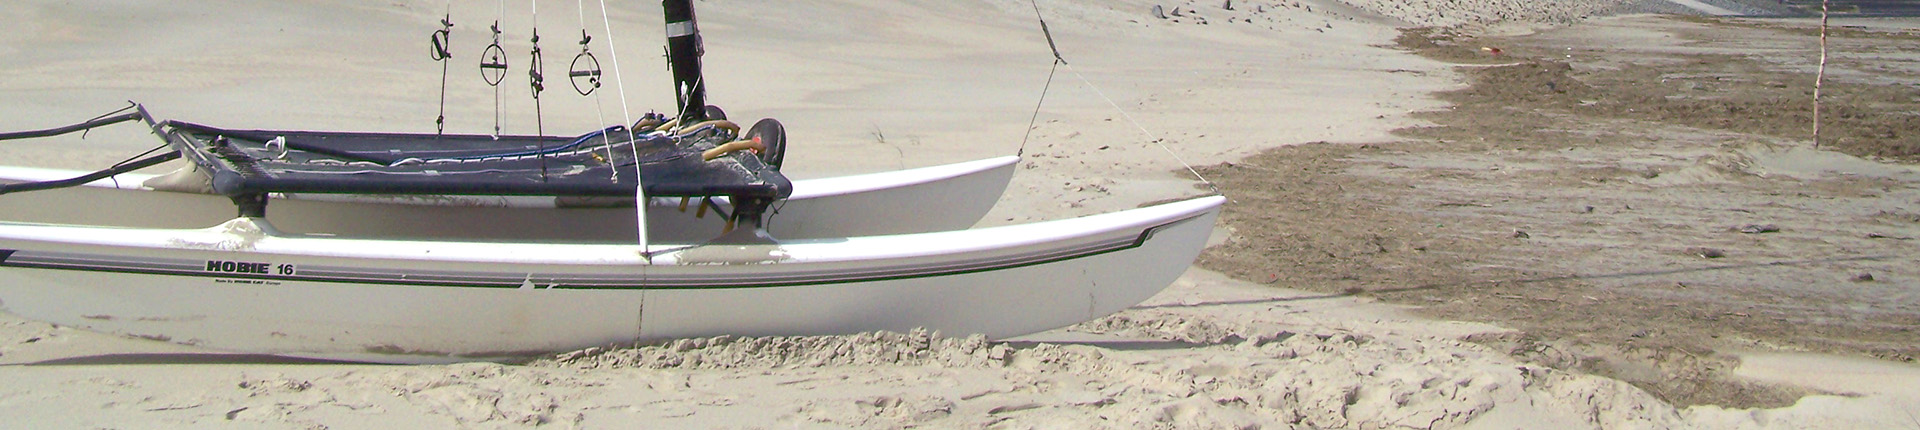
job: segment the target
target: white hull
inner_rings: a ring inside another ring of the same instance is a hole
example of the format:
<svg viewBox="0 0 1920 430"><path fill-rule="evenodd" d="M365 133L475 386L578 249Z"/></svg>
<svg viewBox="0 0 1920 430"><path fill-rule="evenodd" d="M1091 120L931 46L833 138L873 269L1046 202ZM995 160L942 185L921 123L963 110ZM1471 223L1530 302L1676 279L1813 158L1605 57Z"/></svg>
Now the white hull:
<svg viewBox="0 0 1920 430"><path fill-rule="evenodd" d="M268 220L284 232L331 234L349 237L468 240L634 243L636 236L633 207L579 207L546 196L379 196L298 194L274 196L268 208ZM794 193L768 219L768 233L785 240L914 233L966 229L980 220L1005 191L1019 157L1009 156L954 164L872 174L794 181ZM0 221L155 228L198 228L221 223L235 216L234 204L223 196L150 190L141 184L154 175L125 174L79 187L11 194L0 198ZM722 232L725 220L712 213L696 218L698 201L691 202L684 214L678 210L679 200L655 199L648 211L650 240L658 242L691 242L707 240ZM0 166L0 183L61 179L78 176L86 172Z"/></svg>
<svg viewBox="0 0 1920 430"><path fill-rule="evenodd" d="M954 335L977 333L998 338L1043 331L1097 318L1139 303L1165 288L1191 264L1210 233L1223 197L1210 197L1109 214L1023 225L935 233L789 242L762 246L655 247L649 259L634 245L449 242L344 239L265 233L250 219L237 219L211 230L129 229L0 222L0 308L27 317L80 328L235 351L378 362L437 362L494 359L629 341L724 335L821 335L923 327Z"/></svg>

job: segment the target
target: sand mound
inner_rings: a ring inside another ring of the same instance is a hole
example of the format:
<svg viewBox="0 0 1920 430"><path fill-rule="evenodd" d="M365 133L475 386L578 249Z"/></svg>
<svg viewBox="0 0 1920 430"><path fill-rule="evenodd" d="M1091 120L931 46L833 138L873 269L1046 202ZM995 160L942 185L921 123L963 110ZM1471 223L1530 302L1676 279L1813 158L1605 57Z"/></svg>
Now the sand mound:
<svg viewBox="0 0 1920 430"><path fill-rule="evenodd" d="M560 354L529 364L538 367L558 367L580 369L623 368L666 369L752 369L802 367L879 365L919 365L935 363L951 366L977 366L995 363L1003 364L1012 350L1003 344L991 343L979 335L962 338L943 337L925 330L916 330L910 333L874 332L842 336L795 336L749 337L721 336L709 338L680 339L656 345L592 348Z"/></svg>
<svg viewBox="0 0 1920 430"><path fill-rule="evenodd" d="M1485 348L1449 339L1400 336L1376 337L1345 332L1304 333L1233 326L1202 318L1171 315L1120 315L1076 326L1073 331L1159 339L1184 347L1161 350L1119 350L1072 344L1038 343L1028 347L976 337L953 338L922 330L908 333L875 332L841 336L779 337L722 337L677 340L655 345L595 348L556 355L530 364L535 367L811 371L826 367L933 367L986 371L1015 384L995 393L1052 392L1052 396L996 406L995 415L1027 411L1042 422L1081 422L1094 416L1171 428L1249 428L1280 425L1319 428L1442 428L1462 425L1507 403L1561 417L1579 417L1578 423L1604 427L1627 425L1662 427L1677 424L1679 417L1671 408L1626 383L1517 364ZM871 397L839 402L809 403L798 411L812 421L857 426L887 423L923 423L947 416L959 405L988 395L971 398L908 395ZM1064 383L1063 377L1086 384Z"/></svg>
<svg viewBox="0 0 1920 430"><path fill-rule="evenodd" d="M1680 185L1730 183L1746 178L1764 176L1765 172L1755 166L1756 162L1754 157L1746 151L1719 151L1695 159L1692 164L1674 171L1661 173L1644 181L1650 185L1661 185L1665 186Z"/></svg>
<svg viewBox="0 0 1920 430"><path fill-rule="evenodd" d="M1632 0L1579 0L1567 1L1499 0L1462 1L1454 0L1345 0L1365 9L1403 20L1417 26L1444 26L1501 22L1519 22L1561 24L1570 23L1593 16L1624 12L1635 6Z"/></svg>

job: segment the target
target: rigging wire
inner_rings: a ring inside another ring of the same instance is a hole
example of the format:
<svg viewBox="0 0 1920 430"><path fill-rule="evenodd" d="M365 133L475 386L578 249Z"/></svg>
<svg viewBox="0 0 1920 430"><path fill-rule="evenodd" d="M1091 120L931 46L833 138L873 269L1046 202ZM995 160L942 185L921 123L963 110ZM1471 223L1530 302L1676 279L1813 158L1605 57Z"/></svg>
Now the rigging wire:
<svg viewBox="0 0 1920 430"><path fill-rule="evenodd" d="M499 85L504 79L509 67L506 55L500 45L502 32L500 28L500 20L504 18L505 11L504 0L500 0L497 4L497 16L491 27L492 36L492 44L483 50L481 68L483 81L493 88L495 113L493 139L498 140L501 134L505 107L502 97L502 89Z"/></svg>
<svg viewBox="0 0 1920 430"><path fill-rule="evenodd" d="M586 0L576 0L577 7L583 38L581 43L583 55L586 53L588 40L584 9ZM596 107L595 112L600 125L605 125L603 101L604 92L588 91L594 93L593 98ZM608 134L603 132L600 137L606 153L607 160L610 165L614 163L613 145ZM596 59L594 68L593 88L597 89L600 85L598 63ZM609 168L610 179L617 180L617 169ZM628 123L623 123L621 127L626 128ZM606 37L611 41L611 34Z"/></svg>
<svg viewBox="0 0 1920 430"><path fill-rule="evenodd" d="M609 12L606 7L605 0L600 0L601 12L608 42L610 55L613 65L615 77L616 89L619 93L623 115L623 124L633 124L633 119L626 98L626 93L622 77L620 63L618 59L618 51L615 37L610 24ZM630 141L635 139L634 131L628 126L628 137ZM634 148L634 159L638 160L637 148ZM638 172L638 164L636 164L636 181Z"/></svg>
<svg viewBox="0 0 1920 430"><path fill-rule="evenodd" d="M171 144L163 144L137 155L113 164L110 168L115 169L121 168L141 158L158 151L169 148ZM90 119L82 124L90 124L124 112L141 108L137 103L130 101L128 106ZM125 116L130 120L144 117L144 112L129 114ZM90 126L81 130L80 138L84 140L93 127ZM117 175L107 177L113 181L116 187L120 186ZM117 122L122 120L113 120Z"/></svg>
<svg viewBox="0 0 1920 430"><path fill-rule="evenodd" d="M1025 148L1037 123L1037 117L1044 103L1046 96L1050 91L1051 83L1054 78L1059 66L1065 62L1053 40L1036 1L1032 1L1036 17L1040 24L1043 34L1049 43L1049 47L1054 57L1054 61L1050 67L1048 77L1030 120L1029 125L1025 132L1020 146L1015 156L1023 156Z"/></svg>
<svg viewBox="0 0 1920 430"><path fill-rule="evenodd" d="M592 39L585 27L584 16L584 0L576 2L581 12L581 38L578 43L581 49L569 64L568 75L569 82L579 95L586 96L594 94L601 86L601 70L597 57L590 51L590 43ZM585 78L586 85L582 86L582 78Z"/></svg>
<svg viewBox="0 0 1920 430"><path fill-rule="evenodd" d="M436 135L444 134L445 126L445 114L447 82L450 62L452 55L450 51L450 33L454 25L451 21L451 0L447 0L446 5L446 13L441 22L443 27L433 33L431 37L430 58L441 63L443 67L440 92L439 111L436 121Z"/></svg>
<svg viewBox="0 0 1920 430"><path fill-rule="evenodd" d="M171 149L170 143L164 143L153 148L134 156L125 159L110 166L108 170L120 169L134 163L140 162L144 157L163 150ZM118 174L107 178L113 182L116 188L121 186L118 180ZM187 168L194 168L192 164Z"/></svg>
<svg viewBox="0 0 1920 430"><path fill-rule="evenodd" d="M544 125L540 94L544 89L544 80L541 50L538 44L540 39L538 33L538 0L532 0L532 12L531 63L529 67L529 78L536 107L536 132L538 136L544 136ZM548 177L548 168L545 155L545 141L543 138L540 142L540 163L542 181Z"/></svg>
<svg viewBox="0 0 1920 430"><path fill-rule="evenodd" d="M128 106L115 111L100 115L88 120L87 122L97 121L121 113L140 108L138 104L129 100L129 105ZM91 129L91 127L81 130L82 133L80 138L84 140L87 136Z"/></svg>
<svg viewBox="0 0 1920 430"><path fill-rule="evenodd" d="M1069 63L1061 55L1037 4L1037 0L1031 0L1039 23L1055 58L1054 64L1056 68L1063 65L1085 85L1091 89L1119 113L1126 121L1134 126L1151 140L1156 145L1171 156L1215 194L1222 194L1218 186L1202 174L1177 153L1164 143L1165 141L1133 118L1131 114L1103 92L1100 88L1078 71ZM1050 71L1047 85L1049 89L1054 72ZM1026 143L1024 138L1020 151L1023 152ZM1040 100L1044 103L1045 89ZM1032 123L1030 122L1028 133L1032 131ZM1034 116L1037 121L1038 106Z"/></svg>
<svg viewBox="0 0 1920 430"><path fill-rule="evenodd" d="M647 203L644 187L641 181L643 163L641 162L637 146L633 141L636 140L632 126L627 125L629 147L634 165L634 171L637 242L640 246L640 255L650 261L651 256L646 219L646 207ZM609 14L604 0L599 0L608 47L615 74L616 88L619 92L623 116L623 124L633 124L633 118L628 107L618 54L616 38L611 28ZM617 181L617 169L615 169L614 177Z"/></svg>
<svg viewBox="0 0 1920 430"><path fill-rule="evenodd" d="M692 93L696 88L703 89L702 84L704 77L704 73L697 76L691 85L687 86L684 91L678 95L684 100L688 99ZM690 104L683 107L676 118L685 118L695 107ZM676 89L676 92L680 92L680 89ZM679 124L684 126L689 124ZM702 108L706 107L703 104Z"/></svg>
<svg viewBox="0 0 1920 430"><path fill-rule="evenodd" d="M1150 138L1152 142L1175 159L1193 175L1211 189L1216 194L1220 193L1218 186L1200 173L1177 153L1164 143L1164 139L1159 137L1135 120L1130 114L1083 75L1073 68L1070 64L1066 64L1066 69L1072 73L1117 111L1131 124Z"/></svg>
<svg viewBox="0 0 1920 430"><path fill-rule="evenodd" d="M1046 96L1050 90L1051 84L1059 65L1063 63L1056 57L1056 61L1052 63L1047 80L1031 117L1029 124L1025 132L1020 146L1016 153L1016 156L1023 156L1025 148L1030 139L1032 132L1036 127L1037 119L1045 100Z"/></svg>

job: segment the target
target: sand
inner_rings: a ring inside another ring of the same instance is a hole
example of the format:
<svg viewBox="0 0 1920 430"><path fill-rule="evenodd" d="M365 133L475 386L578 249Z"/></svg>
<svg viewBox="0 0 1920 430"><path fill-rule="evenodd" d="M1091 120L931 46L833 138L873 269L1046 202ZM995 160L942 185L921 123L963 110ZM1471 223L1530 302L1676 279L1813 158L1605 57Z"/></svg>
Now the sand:
<svg viewBox="0 0 1920 430"><path fill-rule="evenodd" d="M1916 392L1874 387L1873 381L1914 381L1911 364L1757 348L1734 374L1758 383L1806 387L1817 393L1784 407L1675 406L1620 375L1563 368L1484 340L1521 337L1526 332L1472 318L1438 319L1395 298L1290 289L1294 271L1236 278L1196 267L1164 293L1131 310L1073 327L1006 341L924 332L801 338L713 338L567 352L525 364L375 366L240 355L96 334L0 316L0 416L22 428L625 428L629 427L808 428L986 427L1029 428L1877 428L1912 426ZM1436 123L1415 113L1450 109L1435 93L1462 88L1469 76L1452 64L1396 48L1397 26L1469 24L1470 32L1525 34L1566 25L1606 32L1603 38L1661 37L1657 31L1580 20L1614 3L1235 1L1230 11L1217 2L1040 2L1066 60L1024 149L1021 142L1052 58L1025 2L1012 1L798 2L727 0L700 2L713 102L737 118L778 117L791 132L790 175L803 178L891 170L1025 152L1021 172L983 226L1069 217L1203 193L1174 156L1201 167L1244 161L1272 148L1315 142L1354 144L1404 140L1393 130ZM440 2L238 2L72 4L31 0L3 5L12 30L0 36L0 130L36 128L76 122L138 100L161 116L236 127L430 132L439 107L441 68L426 58L426 40L447 5ZM671 106L651 2L615 2L611 38L586 10L595 41L614 40L626 70L602 92L624 95L632 113ZM468 67L496 16L493 3L454 5L456 64L446 86L449 131L484 133L494 128L493 92ZM501 91L509 133L572 132L622 120L620 99L577 97L551 82L537 123L523 77L511 74ZM115 162L157 143L135 127L0 147L7 164L84 168ZM541 1L538 17L551 71L570 53L581 22L574 3ZM531 15L511 8L502 23L507 50L523 60ZM1224 224L1216 244L1255 237ZM1227 188L1239 206L1259 195ZM1164 20L1150 15L1155 4L1176 13ZM609 64L615 49L595 44Z"/></svg>

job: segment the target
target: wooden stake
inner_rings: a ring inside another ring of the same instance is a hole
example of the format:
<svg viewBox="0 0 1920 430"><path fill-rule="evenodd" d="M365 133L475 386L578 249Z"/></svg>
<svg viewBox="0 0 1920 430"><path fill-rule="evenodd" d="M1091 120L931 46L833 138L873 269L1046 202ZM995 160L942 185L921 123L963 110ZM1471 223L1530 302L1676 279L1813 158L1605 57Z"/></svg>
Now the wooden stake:
<svg viewBox="0 0 1920 430"><path fill-rule="evenodd" d="M1820 34L1820 59L1814 86L1813 131L1813 146L1818 149L1821 144L1821 106L1820 97L1828 56L1828 26L1829 0L1822 0L1822 16Z"/></svg>

